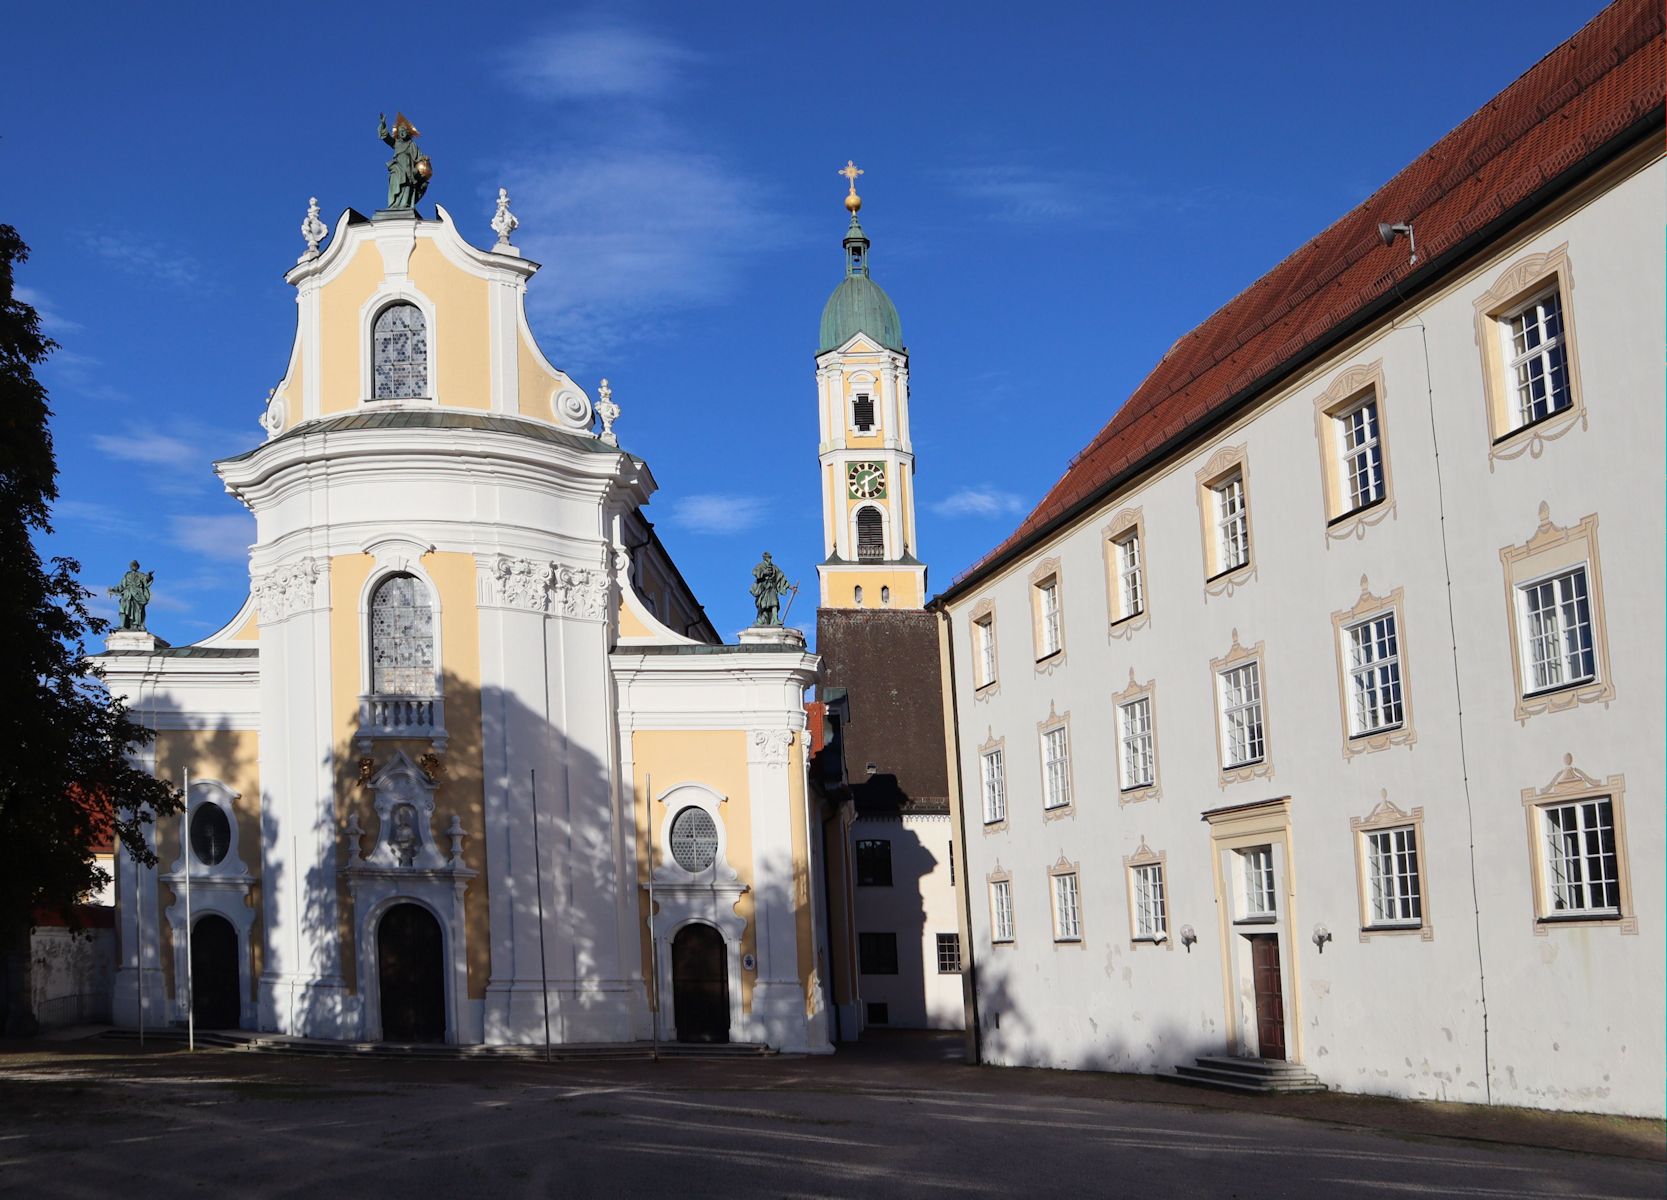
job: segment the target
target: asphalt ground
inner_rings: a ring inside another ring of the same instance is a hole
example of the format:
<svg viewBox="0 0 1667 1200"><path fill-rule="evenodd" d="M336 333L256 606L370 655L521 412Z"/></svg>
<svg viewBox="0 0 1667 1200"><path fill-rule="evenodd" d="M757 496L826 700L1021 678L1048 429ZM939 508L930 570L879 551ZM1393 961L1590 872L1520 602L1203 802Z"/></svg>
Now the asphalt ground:
<svg viewBox="0 0 1667 1200"><path fill-rule="evenodd" d="M1457 1197L1659 1198L1667 1191L1661 1124L1335 1097L1224 1097L1142 1077L967 1067L952 1061L949 1041L894 1039L830 1058L561 1064L312 1058L88 1041L0 1046L0 1196L99 1198L196 1195L427 1200L443 1197L824 1197L828 1196ZM1515 1113L1534 1144L1498 1139ZM1609 1139L1608 1153L1545 1148ZM1310 1111L1291 1116L1290 1101L1305 1101Z"/></svg>

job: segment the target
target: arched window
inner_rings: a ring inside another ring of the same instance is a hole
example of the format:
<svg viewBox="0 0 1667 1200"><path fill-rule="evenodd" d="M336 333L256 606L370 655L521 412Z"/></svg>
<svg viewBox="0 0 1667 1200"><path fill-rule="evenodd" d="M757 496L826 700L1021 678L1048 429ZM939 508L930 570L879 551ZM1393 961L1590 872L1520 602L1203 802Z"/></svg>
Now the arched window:
<svg viewBox="0 0 1667 1200"><path fill-rule="evenodd" d="M427 395L427 351L425 319L417 305L402 302L390 305L378 314L373 328L373 371L375 399L423 397Z"/></svg>
<svg viewBox="0 0 1667 1200"><path fill-rule="evenodd" d="M881 591L881 606L889 606L891 601L891 592L889 586L882 586Z"/></svg>
<svg viewBox="0 0 1667 1200"><path fill-rule="evenodd" d="M377 585L371 601L370 645L373 693L380 695L432 695L435 689L434 668L433 613L426 590L418 579L408 574L393 574Z"/></svg>
<svg viewBox="0 0 1667 1200"><path fill-rule="evenodd" d="M879 510L872 506L865 506L858 511L856 518L857 544L857 561L881 561L884 557L883 519Z"/></svg>
<svg viewBox="0 0 1667 1200"><path fill-rule="evenodd" d="M854 603L859 607L863 605L863 589L861 585L855 585L853 593Z"/></svg>

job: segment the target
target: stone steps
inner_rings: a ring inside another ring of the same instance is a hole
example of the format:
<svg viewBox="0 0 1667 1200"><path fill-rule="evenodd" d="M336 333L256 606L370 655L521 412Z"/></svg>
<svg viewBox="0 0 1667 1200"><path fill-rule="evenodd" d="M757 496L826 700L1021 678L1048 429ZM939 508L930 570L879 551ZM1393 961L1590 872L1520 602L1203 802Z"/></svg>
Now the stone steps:
<svg viewBox="0 0 1667 1200"><path fill-rule="evenodd" d="M454 1045L353 1042L303 1038L247 1031L199 1031L196 1036L198 1046L243 1050L251 1052L338 1057L367 1057L436 1060L507 1059L521 1061L545 1061L547 1052L542 1045ZM591 1044L557 1044L549 1048L549 1061L638 1061L651 1059L656 1051L650 1042ZM764 1045L748 1043L706 1044L662 1043L657 1051L661 1058L707 1060L745 1059L774 1056L777 1052ZM176 1043L187 1041L187 1032L176 1027L146 1030L146 1039ZM111 1029L101 1035L108 1039L136 1043L139 1034L134 1029Z"/></svg>
<svg viewBox="0 0 1667 1200"><path fill-rule="evenodd" d="M1285 1094L1323 1092L1328 1089L1314 1074L1300 1065L1281 1060L1225 1056L1203 1056L1195 1059L1195 1065L1178 1065L1173 1078L1187 1084L1253 1094Z"/></svg>

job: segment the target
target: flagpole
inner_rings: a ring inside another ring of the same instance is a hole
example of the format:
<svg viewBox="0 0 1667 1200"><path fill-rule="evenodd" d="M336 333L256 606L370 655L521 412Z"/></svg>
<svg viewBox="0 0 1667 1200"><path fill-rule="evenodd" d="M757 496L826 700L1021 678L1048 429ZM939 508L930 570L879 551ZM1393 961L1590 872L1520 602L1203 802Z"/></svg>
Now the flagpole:
<svg viewBox="0 0 1667 1200"><path fill-rule="evenodd" d="M145 1026L144 1017L143 955L144 943L143 910L144 878L143 873L145 869L144 863L134 860L136 918L135 941L137 977L136 996L140 1049L144 1047ZM139 829L143 837L142 823Z"/></svg>
<svg viewBox="0 0 1667 1200"><path fill-rule="evenodd" d="M193 949L194 929L192 923L191 884L191 851L188 839L189 793L189 768L183 771L184 802L181 815L181 860L185 874L184 888L186 916L186 1002L188 1022L188 1049L194 1052L194 992Z"/></svg>
<svg viewBox="0 0 1667 1200"><path fill-rule="evenodd" d="M542 861L535 768L529 768L532 799L532 814L535 849L535 866L541 975L541 993L543 1000L543 1011L545 1058L547 1063L552 1060L550 1027L544 908L542 894Z"/></svg>
<svg viewBox="0 0 1667 1200"><path fill-rule="evenodd" d="M651 1013L652 1061L658 1061L659 1043L659 1020L661 1008L660 979L658 972L658 950L655 923L654 878L654 846L652 777L650 772L645 778L645 801L648 843L648 900L651 949L651 970L654 988L654 1005Z"/></svg>

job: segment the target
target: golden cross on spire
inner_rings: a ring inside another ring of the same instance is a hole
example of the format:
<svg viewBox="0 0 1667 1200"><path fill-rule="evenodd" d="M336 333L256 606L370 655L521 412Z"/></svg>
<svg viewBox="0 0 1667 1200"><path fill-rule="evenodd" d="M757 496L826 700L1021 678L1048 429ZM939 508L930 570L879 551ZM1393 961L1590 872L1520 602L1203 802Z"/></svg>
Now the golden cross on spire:
<svg viewBox="0 0 1667 1200"><path fill-rule="evenodd" d="M861 169L856 167L853 160L848 159L846 166L835 173L848 179L849 187L849 192L845 202L847 208L854 216L861 206L861 198L856 194L855 183L857 176L866 173Z"/></svg>

